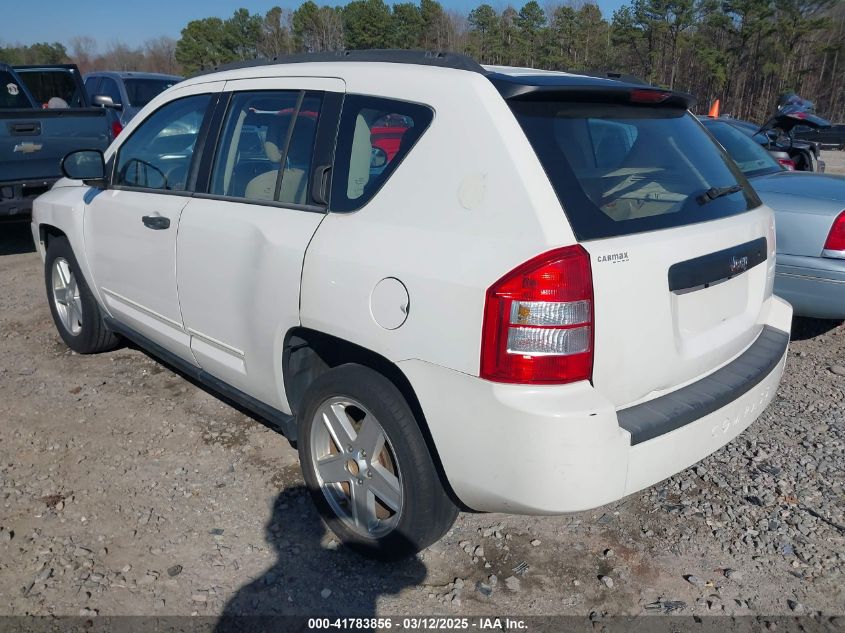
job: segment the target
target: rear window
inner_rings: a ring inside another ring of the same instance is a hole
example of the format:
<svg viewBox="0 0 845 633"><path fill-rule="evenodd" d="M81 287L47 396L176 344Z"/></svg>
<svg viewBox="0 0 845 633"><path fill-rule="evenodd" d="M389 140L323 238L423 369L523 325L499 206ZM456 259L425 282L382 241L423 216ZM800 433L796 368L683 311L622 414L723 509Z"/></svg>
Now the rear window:
<svg viewBox="0 0 845 633"><path fill-rule="evenodd" d="M740 171L693 117L684 110L675 108L605 103L585 103L516 101L511 107L535 150L579 240L589 240L674 227L720 218L744 212L759 205L759 200Z"/></svg>
<svg viewBox="0 0 845 633"><path fill-rule="evenodd" d="M124 82L129 102L132 107L140 108L146 105L154 98L167 89L178 83L175 79L166 80L156 79L126 79Z"/></svg>
<svg viewBox="0 0 845 633"><path fill-rule="evenodd" d="M769 152L754 140L740 130L727 123L714 122L704 125L722 145L747 177L752 177L760 175L782 171L783 169Z"/></svg>
<svg viewBox="0 0 845 633"><path fill-rule="evenodd" d="M18 81L8 71L0 71L0 109L26 109L32 107Z"/></svg>
<svg viewBox="0 0 845 633"><path fill-rule="evenodd" d="M78 88L77 82L71 70L67 69L15 69L39 105L50 108L84 107L84 102L81 92Z"/></svg>

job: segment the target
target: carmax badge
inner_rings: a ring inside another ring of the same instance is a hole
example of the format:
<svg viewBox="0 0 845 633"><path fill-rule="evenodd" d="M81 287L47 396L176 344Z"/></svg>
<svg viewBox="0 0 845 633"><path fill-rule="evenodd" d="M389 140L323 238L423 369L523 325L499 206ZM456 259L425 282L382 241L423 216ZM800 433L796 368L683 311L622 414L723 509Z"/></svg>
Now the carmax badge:
<svg viewBox="0 0 845 633"><path fill-rule="evenodd" d="M36 143L30 142L23 142L16 145L13 150L14 153L22 153L27 154L36 152L42 150L43 144Z"/></svg>

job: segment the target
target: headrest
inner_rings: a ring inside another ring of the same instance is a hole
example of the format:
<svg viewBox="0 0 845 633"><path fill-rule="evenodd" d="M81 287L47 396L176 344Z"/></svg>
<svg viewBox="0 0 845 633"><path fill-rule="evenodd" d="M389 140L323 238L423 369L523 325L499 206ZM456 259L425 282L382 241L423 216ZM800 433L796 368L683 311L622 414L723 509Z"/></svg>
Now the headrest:
<svg viewBox="0 0 845 633"><path fill-rule="evenodd" d="M316 126L316 120L311 116L300 113L295 122L294 129L288 153L289 158L295 162L307 162L310 157L311 148ZM288 114L281 116L274 116L268 128L264 148L265 154L271 162L280 162L288 128L291 118Z"/></svg>
<svg viewBox="0 0 845 633"><path fill-rule="evenodd" d="M281 161L281 152L285 142L285 138L291 118L289 114L276 114L270 116L264 146L265 154L270 161L276 163Z"/></svg>

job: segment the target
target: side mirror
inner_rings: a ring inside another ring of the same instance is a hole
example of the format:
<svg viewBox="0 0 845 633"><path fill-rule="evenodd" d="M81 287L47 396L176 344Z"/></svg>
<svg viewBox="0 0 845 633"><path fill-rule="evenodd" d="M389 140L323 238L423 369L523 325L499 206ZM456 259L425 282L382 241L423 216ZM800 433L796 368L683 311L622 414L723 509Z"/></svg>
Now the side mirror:
<svg viewBox="0 0 845 633"><path fill-rule="evenodd" d="M94 95L92 98L92 104L96 106L111 108L118 110L122 110L122 103L115 103L109 95Z"/></svg>
<svg viewBox="0 0 845 633"><path fill-rule="evenodd" d="M78 150L68 154L62 159L61 168L63 175L69 179L82 180L86 185L102 189L106 188L108 183L105 174L105 160L102 152L98 150Z"/></svg>

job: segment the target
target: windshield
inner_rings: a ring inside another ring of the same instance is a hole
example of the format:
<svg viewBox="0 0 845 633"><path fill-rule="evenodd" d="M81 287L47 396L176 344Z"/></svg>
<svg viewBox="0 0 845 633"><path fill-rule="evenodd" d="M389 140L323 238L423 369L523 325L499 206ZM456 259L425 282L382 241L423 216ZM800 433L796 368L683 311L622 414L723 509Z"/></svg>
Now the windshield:
<svg viewBox="0 0 845 633"><path fill-rule="evenodd" d="M721 149L704 131L698 121L684 110L674 108L606 103L526 102L511 102L512 108L539 158L565 210L577 237L582 240L601 238L685 225L742 213L761 204L739 170Z"/></svg>
<svg viewBox="0 0 845 633"><path fill-rule="evenodd" d="M16 79L9 72L0 70L0 109L26 109L32 107L26 95Z"/></svg>
<svg viewBox="0 0 845 633"><path fill-rule="evenodd" d="M179 82L175 79L125 79L125 86L130 106L140 108L144 106L165 90Z"/></svg>
<svg viewBox="0 0 845 633"><path fill-rule="evenodd" d="M722 145L747 177L752 177L782 171L782 167L768 151L746 134L727 123L714 122L704 125Z"/></svg>

